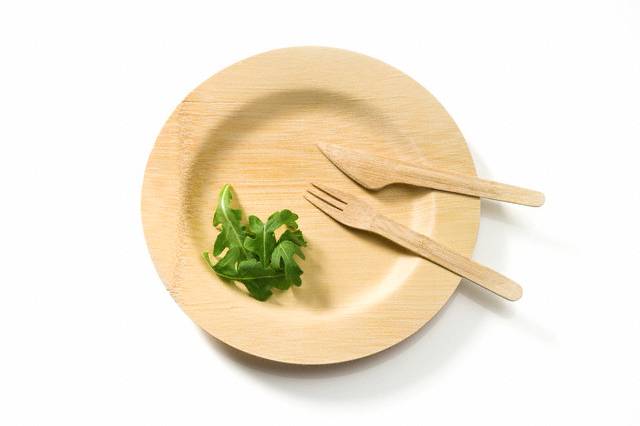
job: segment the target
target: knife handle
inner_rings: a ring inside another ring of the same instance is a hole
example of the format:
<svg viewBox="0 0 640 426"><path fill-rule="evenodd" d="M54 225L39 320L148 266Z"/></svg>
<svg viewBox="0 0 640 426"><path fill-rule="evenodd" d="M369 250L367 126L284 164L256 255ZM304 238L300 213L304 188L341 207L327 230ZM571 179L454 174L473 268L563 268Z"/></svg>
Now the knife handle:
<svg viewBox="0 0 640 426"><path fill-rule="evenodd" d="M396 172L398 182L441 190L495 200L536 207L541 206L544 202L545 198L543 193L528 189L461 174L444 172L435 169L410 166L398 163Z"/></svg>
<svg viewBox="0 0 640 426"><path fill-rule="evenodd" d="M474 261L454 251L426 236L418 233L382 215L377 215L372 222L370 230L384 237L434 263L506 299L513 301L518 300L522 295L522 287L517 283L493 270Z"/></svg>

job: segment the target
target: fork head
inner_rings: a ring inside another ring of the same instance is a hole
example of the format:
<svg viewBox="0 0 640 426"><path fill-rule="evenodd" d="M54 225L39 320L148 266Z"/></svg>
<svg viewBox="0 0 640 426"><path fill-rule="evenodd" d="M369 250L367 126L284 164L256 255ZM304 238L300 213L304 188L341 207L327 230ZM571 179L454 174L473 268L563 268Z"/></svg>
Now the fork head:
<svg viewBox="0 0 640 426"><path fill-rule="evenodd" d="M304 198L320 210L337 221L347 226L358 229L365 230L371 230L373 221L377 214L375 210L370 206L356 197L341 191L320 184L312 183L313 187L307 189L307 193Z"/></svg>

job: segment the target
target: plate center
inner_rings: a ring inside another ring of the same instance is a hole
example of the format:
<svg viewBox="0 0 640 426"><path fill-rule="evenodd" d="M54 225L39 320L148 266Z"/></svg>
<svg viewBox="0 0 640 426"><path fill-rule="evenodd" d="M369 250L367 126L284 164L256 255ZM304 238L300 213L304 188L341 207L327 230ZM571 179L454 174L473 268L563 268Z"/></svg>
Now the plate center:
<svg viewBox="0 0 640 426"><path fill-rule="evenodd" d="M189 120L180 121L184 144L189 144L191 139L205 141L192 158L185 158L186 191L183 201L184 215L196 258L200 252L210 249L217 233L211 225L219 189L228 182L236 190L236 200L245 213L256 215L264 220L274 211L287 208L300 215L299 223L310 245L304 250L308 258L300 263L304 270L302 287L285 292L276 291L267 304L321 314L333 314L342 309L356 309L381 300L403 283L421 260L373 235L345 228L307 203L302 197L309 182L318 182L347 191L365 199L385 214L419 231L428 232L433 224L435 204L427 190L402 186L392 186L374 194L364 190L339 171L320 153L315 144L320 142L333 143L366 151L376 147L376 153L411 161L413 144L379 111L368 102L351 98L345 94L315 90L294 90L279 92L256 100L222 117L215 105L195 102L183 104L182 111ZM242 297L246 297L240 284L234 287L223 283L211 272L210 279L202 285L222 286ZM354 265L349 269L331 267L340 264Z"/></svg>

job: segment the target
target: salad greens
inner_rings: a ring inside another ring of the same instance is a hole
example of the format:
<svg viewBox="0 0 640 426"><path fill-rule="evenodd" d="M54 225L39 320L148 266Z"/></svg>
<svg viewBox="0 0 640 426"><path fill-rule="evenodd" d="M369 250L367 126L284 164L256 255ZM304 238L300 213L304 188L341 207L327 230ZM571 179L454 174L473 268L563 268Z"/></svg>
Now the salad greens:
<svg viewBox="0 0 640 426"><path fill-rule="evenodd" d="M221 189L213 220L213 226L220 230L212 249L213 256L219 259L213 264L209 252L203 252L203 258L216 274L226 281L238 281L245 285L251 296L261 301L267 300L272 294L271 288L286 290L292 285L298 286L302 285L301 276L303 271L297 263L295 257L305 258L300 248L307 245L297 223L298 216L289 210L276 211L264 222L252 214L248 219L248 224L242 224L242 211L231 207L233 188L228 184ZM277 238L275 232L285 226L284 232Z"/></svg>

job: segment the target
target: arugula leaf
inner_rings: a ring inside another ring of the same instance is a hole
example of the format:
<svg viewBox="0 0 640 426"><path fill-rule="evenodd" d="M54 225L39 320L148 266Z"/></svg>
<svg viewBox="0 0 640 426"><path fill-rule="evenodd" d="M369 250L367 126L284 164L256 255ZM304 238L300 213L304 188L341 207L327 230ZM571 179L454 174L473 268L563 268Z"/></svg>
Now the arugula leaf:
<svg viewBox="0 0 640 426"><path fill-rule="evenodd" d="M241 218L241 210L231 208L232 196L232 188L228 184L223 186L222 190L220 191L218 205L215 211L213 219L213 226L221 226L221 232L214 243L213 252L215 256L220 255L225 248L239 248L243 258L248 258L249 256L243 244L246 235L245 228L240 222Z"/></svg>
<svg viewBox="0 0 640 426"><path fill-rule="evenodd" d="M249 227L250 235L244 240L244 247L250 252L257 256L264 266L268 266L271 261L270 256L276 246L276 242L275 231L282 226L286 225L288 229L285 233L291 230L297 230L297 222L298 216L289 210L285 209L274 213L270 216L265 224L255 216L249 216ZM297 231L301 235L301 232Z"/></svg>
<svg viewBox="0 0 640 426"><path fill-rule="evenodd" d="M272 254L271 263L275 270L284 270L285 281L288 288L291 284L298 286L302 285L300 276L303 272L302 270L293 258L295 254L304 259L304 255L297 244L291 241L286 240L280 242L275 248Z"/></svg>
<svg viewBox="0 0 640 426"><path fill-rule="evenodd" d="M299 246L306 246L306 241L305 241L302 233L299 229L293 230L288 229L279 238L278 242L290 241Z"/></svg>
<svg viewBox="0 0 640 426"><path fill-rule="evenodd" d="M297 222L298 216L294 213L287 209L286 209L273 213L269 218L267 224L268 229L272 232L279 228L280 226L285 225L291 229L297 229L298 227Z"/></svg>
<svg viewBox="0 0 640 426"><path fill-rule="evenodd" d="M238 270L238 276L233 279L243 283L250 292L252 296L261 301L266 300L272 293L270 290L271 287L278 287L283 280L284 274L275 270L269 266L265 267L261 263L254 259L244 261L240 262Z"/></svg>
<svg viewBox="0 0 640 426"><path fill-rule="evenodd" d="M235 276L238 272L238 263L241 258L241 253L239 248L233 248L229 249L225 256L217 262L213 268L215 272L222 276L224 275L230 279Z"/></svg>
<svg viewBox="0 0 640 426"><path fill-rule="evenodd" d="M241 223L242 214L241 210L231 208L232 190L231 185L225 185L220 192L217 208L214 214L213 223L220 231L213 245L213 256L220 256L224 251L224 256L214 264L207 251L203 253L204 260L217 275L226 281L237 281L245 285L251 296L261 301L268 299L272 294L271 288L286 290L293 284L299 286L302 282L300 276L304 273L294 259L294 254L305 259L300 247L307 245L297 223L298 215L286 209L273 213L264 224L257 216L249 216L248 227ZM286 227L280 238L276 240L276 230Z"/></svg>
<svg viewBox="0 0 640 426"><path fill-rule="evenodd" d="M268 220L266 226L261 220L255 216L249 216L249 229L254 236L248 236L244 241L244 247L250 252L257 256L264 266L268 266L270 261L269 257L268 257L276 245L275 233L270 230L270 219Z"/></svg>

